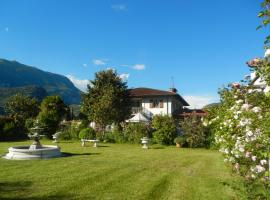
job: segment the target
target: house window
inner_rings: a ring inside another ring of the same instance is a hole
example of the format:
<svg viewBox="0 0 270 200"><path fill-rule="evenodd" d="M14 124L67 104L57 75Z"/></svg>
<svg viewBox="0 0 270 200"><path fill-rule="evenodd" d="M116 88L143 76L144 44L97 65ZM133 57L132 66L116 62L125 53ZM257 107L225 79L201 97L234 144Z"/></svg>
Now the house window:
<svg viewBox="0 0 270 200"><path fill-rule="evenodd" d="M136 100L132 102L132 107L141 107L142 106L142 102L140 100Z"/></svg>
<svg viewBox="0 0 270 200"><path fill-rule="evenodd" d="M150 100L150 108L163 108L164 106L163 100Z"/></svg>

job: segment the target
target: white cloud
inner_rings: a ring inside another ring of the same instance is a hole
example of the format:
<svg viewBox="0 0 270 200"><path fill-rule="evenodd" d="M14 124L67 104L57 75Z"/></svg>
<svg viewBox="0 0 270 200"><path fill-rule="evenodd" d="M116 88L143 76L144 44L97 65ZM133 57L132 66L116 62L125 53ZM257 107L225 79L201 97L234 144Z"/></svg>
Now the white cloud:
<svg viewBox="0 0 270 200"><path fill-rule="evenodd" d="M144 70L146 68L144 64L135 64L132 68L136 70Z"/></svg>
<svg viewBox="0 0 270 200"><path fill-rule="evenodd" d="M182 97L189 103L191 108L199 108L197 109L204 107L206 105L207 105L211 103L219 102L218 97L216 96L210 96L212 95L206 96L201 96L197 95L199 96L193 95L186 95Z"/></svg>
<svg viewBox="0 0 270 200"><path fill-rule="evenodd" d="M119 75L119 76L123 81L127 81L130 75L131 74L124 73L122 74Z"/></svg>
<svg viewBox="0 0 270 200"><path fill-rule="evenodd" d="M87 67L88 65L84 63L83 66L83 67Z"/></svg>
<svg viewBox="0 0 270 200"><path fill-rule="evenodd" d="M9 32L9 27L5 27L5 31L8 32Z"/></svg>
<svg viewBox="0 0 270 200"><path fill-rule="evenodd" d="M123 4L115 4L110 7L115 11L127 11L127 6Z"/></svg>
<svg viewBox="0 0 270 200"><path fill-rule="evenodd" d="M84 92L87 90L87 85L89 84L89 80L85 79L77 79L75 76L71 75L66 75L66 76L75 86L76 87L79 89Z"/></svg>
<svg viewBox="0 0 270 200"><path fill-rule="evenodd" d="M106 64L105 60L99 59L94 59L93 61L94 65L101 66L102 65L106 65Z"/></svg>

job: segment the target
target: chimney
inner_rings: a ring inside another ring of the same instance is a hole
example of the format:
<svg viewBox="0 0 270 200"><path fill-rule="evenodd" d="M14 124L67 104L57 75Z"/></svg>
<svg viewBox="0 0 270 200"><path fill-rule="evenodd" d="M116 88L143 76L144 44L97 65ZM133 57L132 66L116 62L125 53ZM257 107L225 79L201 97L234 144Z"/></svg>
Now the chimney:
<svg viewBox="0 0 270 200"><path fill-rule="evenodd" d="M171 88L170 87L169 92L176 93L177 93L177 89L175 88Z"/></svg>

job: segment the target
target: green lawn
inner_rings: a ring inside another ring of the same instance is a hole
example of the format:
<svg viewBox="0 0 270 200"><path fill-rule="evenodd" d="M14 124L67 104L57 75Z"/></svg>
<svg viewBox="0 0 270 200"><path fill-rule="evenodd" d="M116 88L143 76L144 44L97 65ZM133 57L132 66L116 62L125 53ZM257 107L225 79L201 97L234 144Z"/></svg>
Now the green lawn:
<svg viewBox="0 0 270 200"><path fill-rule="evenodd" d="M209 150L199 149L178 149L174 147L158 147L147 150L141 149L139 145L116 144L102 144L102 147L97 148L93 148L89 143L87 147L81 147L80 142L67 142L59 144L67 156L48 160L26 161L13 161L0 158L0 199L30 199L34 200L39 199L55 199L59 200L64 199L115 199L119 200L126 199L161 199L186 200L193 199L207 200L230 199L245 199L245 190L242 182L240 178L231 174L229 168L224 165L222 156L218 152ZM17 145L30 144L31 141L23 142L0 142L0 155L4 155L8 147ZM42 144L51 144L51 141L43 141Z"/></svg>

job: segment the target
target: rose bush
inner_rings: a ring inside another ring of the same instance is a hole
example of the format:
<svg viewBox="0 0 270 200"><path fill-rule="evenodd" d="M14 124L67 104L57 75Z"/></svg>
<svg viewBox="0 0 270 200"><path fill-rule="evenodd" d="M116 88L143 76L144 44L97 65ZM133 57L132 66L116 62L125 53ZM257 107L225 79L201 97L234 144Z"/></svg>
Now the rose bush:
<svg viewBox="0 0 270 200"><path fill-rule="evenodd" d="M232 84L227 87L220 90L221 103L215 113L204 120L204 125L212 129L215 133L215 140L220 150L224 154L225 158L224 161L231 163L234 170L245 178L251 187L259 184L264 186L265 189L263 193L260 192L259 196L265 198L269 195L270 171L269 162L270 152L270 98L269 93L264 89L270 86L270 78L269 80L270 69L269 58L257 59L247 63L259 78L264 81L263 88L252 84L252 80L247 81L242 84L236 83ZM255 191L253 187L250 191Z"/></svg>

